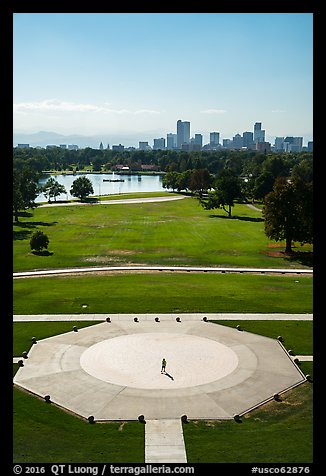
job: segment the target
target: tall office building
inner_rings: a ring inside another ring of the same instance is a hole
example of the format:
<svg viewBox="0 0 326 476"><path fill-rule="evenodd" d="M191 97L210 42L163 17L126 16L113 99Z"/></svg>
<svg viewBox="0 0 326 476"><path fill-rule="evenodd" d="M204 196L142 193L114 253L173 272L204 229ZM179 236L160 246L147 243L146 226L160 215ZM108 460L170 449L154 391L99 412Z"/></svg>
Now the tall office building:
<svg viewBox="0 0 326 476"><path fill-rule="evenodd" d="M233 138L232 145L234 149L241 149L243 146L243 138L240 134L236 134Z"/></svg>
<svg viewBox="0 0 326 476"><path fill-rule="evenodd" d="M178 120L177 123L177 148L181 148L182 144L189 144L190 142L190 123L191 122Z"/></svg>
<svg viewBox="0 0 326 476"><path fill-rule="evenodd" d="M201 149L203 142L203 138L202 134L195 134L194 140L194 144L198 145Z"/></svg>
<svg viewBox="0 0 326 476"><path fill-rule="evenodd" d="M220 137L220 133L218 132L211 132L210 135L210 145L213 146L217 146L219 145Z"/></svg>
<svg viewBox="0 0 326 476"><path fill-rule="evenodd" d="M275 137L274 148L275 151L283 151L284 149L284 137Z"/></svg>
<svg viewBox="0 0 326 476"><path fill-rule="evenodd" d="M156 138L158 139L154 139L153 144L153 148L154 150L158 150L165 149L165 138Z"/></svg>
<svg viewBox="0 0 326 476"><path fill-rule="evenodd" d="M252 149L254 144L253 137L253 133L251 132L246 131L242 133L243 141L243 146L247 148L248 149Z"/></svg>
<svg viewBox="0 0 326 476"><path fill-rule="evenodd" d="M171 150L177 148L177 134L172 133L168 133L167 136L167 149Z"/></svg>
<svg viewBox="0 0 326 476"><path fill-rule="evenodd" d="M261 127L262 122L256 122L254 125L254 141L255 143L260 142L264 142L265 140L265 130L262 130Z"/></svg>
<svg viewBox="0 0 326 476"><path fill-rule="evenodd" d="M285 152L301 152L302 150L303 138L301 137L286 136L284 140L284 148Z"/></svg>

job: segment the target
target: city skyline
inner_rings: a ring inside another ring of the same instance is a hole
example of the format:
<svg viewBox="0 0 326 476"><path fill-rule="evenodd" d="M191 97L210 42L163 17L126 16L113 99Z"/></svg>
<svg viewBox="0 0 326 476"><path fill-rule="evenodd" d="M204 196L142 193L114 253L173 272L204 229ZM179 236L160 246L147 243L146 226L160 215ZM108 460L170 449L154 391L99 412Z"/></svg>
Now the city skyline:
<svg viewBox="0 0 326 476"><path fill-rule="evenodd" d="M191 122L191 137L196 133L208 138L211 132L218 131L221 137L233 138L234 134L252 130L252 125L258 121L265 125L267 142L278 136L302 136L305 143L313 140L312 113L312 13L155 13L57 13L16 13L14 17L14 54L13 58L14 90L14 132L34 133L46 130L65 135L73 134L108 137L112 143L124 141L126 146L133 146L140 141L150 141L174 132L177 118Z"/></svg>
<svg viewBox="0 0 326 476"><path fill-rule="evenodd" d="M157 149L182 150L211 150L216 148L262 150L278 150L293 151L312 150L313 144L313 140L304 142L304 137L296 135L290 136L289 135L275 136L273 140L269 140L265 130L262 127L262 122L256 122L245 131L241 133L237 132L228 138L223 137L219 131L211 131L208 138L199 133L191 130L191 125L190 121L183 121L179 118L176 122L176 128L174 132L168 134L164 137L161 136L153 138L152 141L135 139L135 143L131 145L120 141L113 141L106 135L96 135L92 136L72 135L67 136L58 134L53 132L40 131L33 134L20 134L14 133L13 138L13 147L63 147L82 148L89 147L102 150L106 148L110 149L111 147L116 150L131 149L140 149L144 150ZM292 149L285 144L293 144Z"/></svg>

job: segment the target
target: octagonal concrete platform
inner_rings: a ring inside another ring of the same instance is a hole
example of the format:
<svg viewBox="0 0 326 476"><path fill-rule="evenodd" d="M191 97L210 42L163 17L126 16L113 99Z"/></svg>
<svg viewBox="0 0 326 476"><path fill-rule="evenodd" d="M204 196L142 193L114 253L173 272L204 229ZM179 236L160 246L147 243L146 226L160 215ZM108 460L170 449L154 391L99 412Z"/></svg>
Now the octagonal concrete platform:
<svg viewBox="0 0 326 476"><path fill-rule="evenodd" d="M230 419L236 414L241 415L288 389L305 381L305 377L278 341L270 338L203 321L161 322L133 322L119 321L102 323L42 340L33 345L23 366L19 368L14 378L14 384L42 397L49 394L52 402L85 418L93 416L96 421L115 420L137 420L139 415L144 415L146 419L164 419L179 418L185 413L189 419ZM161 361L164 356L167 361L166 373L161 374Z"/></svg>

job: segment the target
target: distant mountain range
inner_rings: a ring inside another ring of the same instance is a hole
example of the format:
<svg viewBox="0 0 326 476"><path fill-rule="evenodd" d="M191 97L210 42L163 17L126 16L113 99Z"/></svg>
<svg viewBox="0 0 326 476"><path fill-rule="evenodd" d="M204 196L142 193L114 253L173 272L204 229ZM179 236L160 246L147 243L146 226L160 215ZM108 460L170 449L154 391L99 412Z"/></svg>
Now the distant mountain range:
<svg viewBox="0 0 326 476"><path fill-rule="evenodd" d="M65 145L73 144L77 145L81 148L87 147L96 148L99 148L101 141L106 149L109 143L111 148L113 144L117 144L121 143L127 147L132 146L138 146L138 135L132 135L127 137L118 135L112 136L108 139L103 135L86 136L77 134L65 135L50 131L41 131L34 133L27 133L13 132L13 144L14 148L18 144L28 144L32 147L45 147L48 145L54 145L67 144Z"/></svg>
<svg viewBox="0 0 326 476"><path fill-rule="evenodd" d="M82 148L87 147L98 148L101 142L103 142L103 145L106 149L107 145L104 141L103 136L86 136L74 134L72 135L64 135L49 131L40 131L32 134L26 133L21 133L13 132L13 146L17 146L17 144L24 143L28 144L32 147L38 147L36 146L45 147L48 145L75 144Z"/></svg>

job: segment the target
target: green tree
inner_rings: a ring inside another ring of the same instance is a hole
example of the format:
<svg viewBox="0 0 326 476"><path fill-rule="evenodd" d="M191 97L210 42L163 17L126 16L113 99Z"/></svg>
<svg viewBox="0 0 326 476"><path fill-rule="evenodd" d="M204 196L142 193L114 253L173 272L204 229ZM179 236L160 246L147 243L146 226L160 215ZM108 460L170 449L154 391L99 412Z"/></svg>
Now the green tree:
<svg viewBox="0 0 326 476"><path fill-rule="evenodd" d="M56 202L56 197L63 193L67 193L65 187L53 178L49 178L47 182L45 184L42 189L44 194L48 199L49 203L51 202L51 197L52 199L53 197Z"/></svg>
<svg viewBox="0 0 326 476"><path fill-rule="evenodd" d="M46 235L41 231L36 231L32 236L30 240L30 244L31 250L34 250L38 252L42 250L42 249L46 249L48 248L49 240L48 236Z"/></svg>
<svg viewBox="0 0 326 476"><path fill-rule="evenodd" d="M291 180L285 177L279 177L276 180L272 191L265 196L263 210L265 233L267 237L276 241L280 241L285 240L286 244L285 253L292 253L292 242L296 241L302 244L313 242L313 229L312 225L313 207L313 189L312 182L306 182L300 179Z"/></svg>
<svg viewBox="0 0 326 476"><path fill-rule="evenodd" d="M13 172L13 210L15 217L15 221L18 221L18 215L20 210L23 210L28 208L35 207L35 200L41 190L38 185L38 175L32 170L28 168L24 168L20 170L16 169Z"/></svg>
<svg viewBox="0 0 326 476"><path fill-rule="evenodd" d="M215 190L208 192L207 196L201 197L199 195L199 200L202 206L206 209L210 209L221 208L231 217L232 209L235 200L242 198L241 185L240 179L233 172L229 170L222 170L213 185Z"/></svg>
<svg viewBox="0 0 326 476"><path fill-rule="evenodd" d="M200 197L202 196L204 192L208 192L206 191L211 188L212 184L212 178L207 168L203 168L205 169L195 169L192 173L190 177L190 180L189 189L193 191L198 193Z"/></svg>
<svg viewBox="0 0 326 476"><path fill-rule="evenodd" d="M263 163L262 167L262 171L271 173L275 180L278 177L282 176L284 177L289 175L291 166L290 160L288 160L286 156L282 155L277 156L271 155L267 157L267 158Z"/></svg>
<svg viewBox="0 0 326 476"><path fill-rule="evenodd" d="M83 176L76 178L72 184L72 186L70 190L71 195L81 199L81 201L85 200L86 197L90 194L94 193L93 187L91 182L87 177Z"/></svg>
<svg viewBox="0 0 326 476"><path fill-rule="evenodd" d="M23 209L24 209L24 202L22 194L20 188L19 179L16 173L13 178L13 214L14 212L15 221L18 222L19 220L19 211Z"/></svg>
<svg viewBox="0 0 326 476"><path fill-rule="evenodd" d="M173 191L178 189L180 172L172 171L171 172L167 172L164 176L162 180L162 186L165 188L172 189Z"/></svg>
<svg viewBox="0 0 326 476"><path fill-rule="evenodd" d="M254 183L252 192L253 196L254 199L259 200L263 199L265 195L271 191L272 191L274 183L274 177L271 172L267 171L266 172L262 172L259 176L254 179Z"/></svg>
<svg viewBox="0 0 326 476"><path fill-rule="evenodd" d="M102 159L99 157L95 157L92 162L93 169L94 173L96 171L101 171L102 167L102 163L103 163Z"/></svg>
<svg viewBox="0 0 326 476"><path fill-rule="evenodd" d="M308 159L304 159L294 166L292 172L291 177L295 179L297 178L301 179L306 182L312 182L313 180L313 161Z"/></svg>

